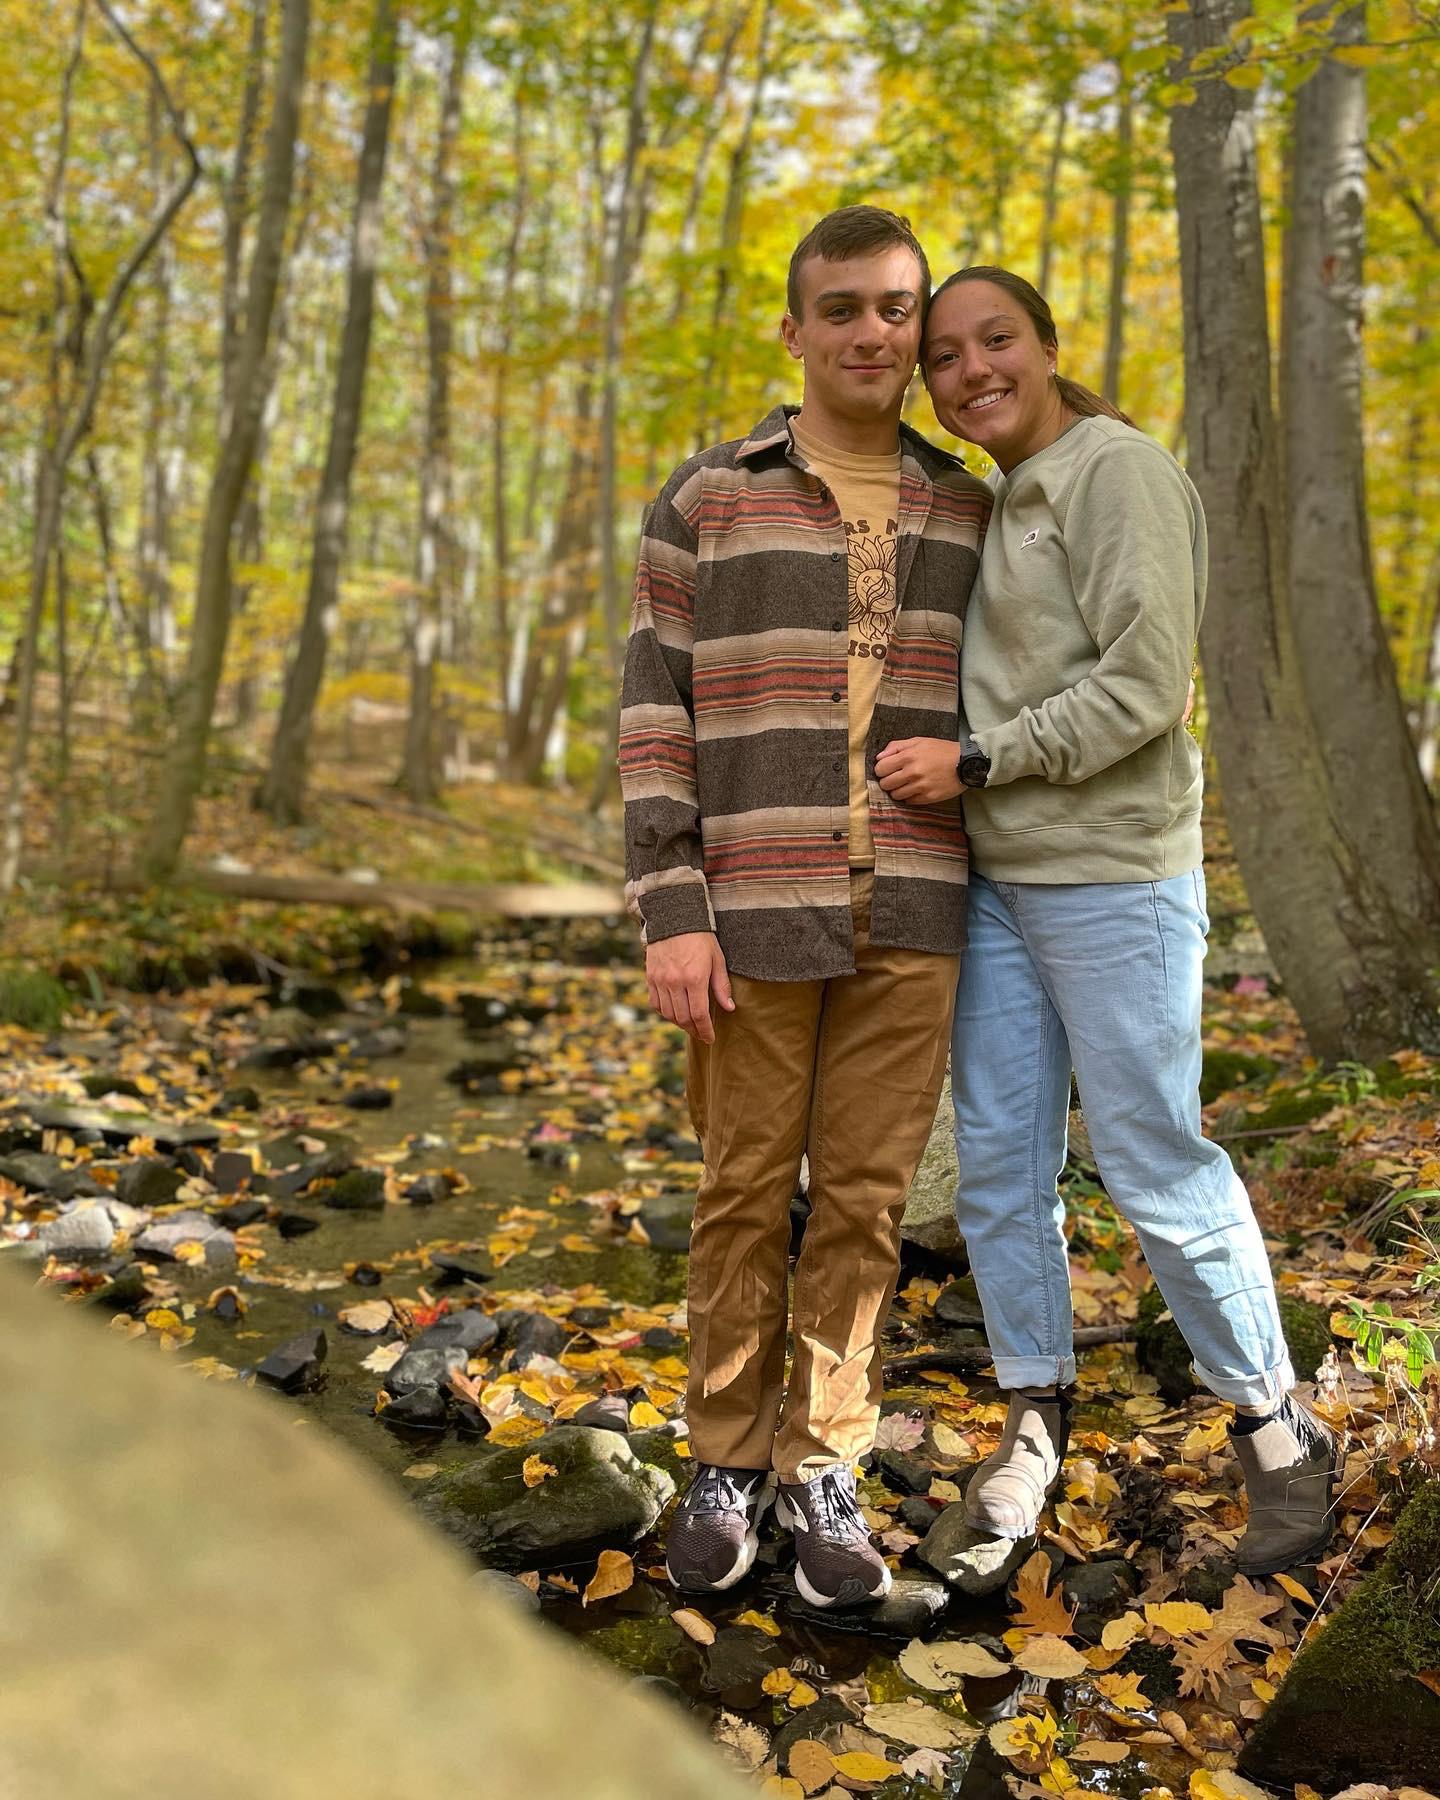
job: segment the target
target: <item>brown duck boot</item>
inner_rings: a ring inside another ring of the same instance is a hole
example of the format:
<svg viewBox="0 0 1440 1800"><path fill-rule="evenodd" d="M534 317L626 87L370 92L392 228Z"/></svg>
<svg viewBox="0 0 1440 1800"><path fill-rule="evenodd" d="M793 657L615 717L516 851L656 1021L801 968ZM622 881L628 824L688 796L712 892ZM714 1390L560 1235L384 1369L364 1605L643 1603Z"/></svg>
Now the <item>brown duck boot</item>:
<svg viewBox="0 0 1440 1800"><path fill-rule="evenodd" d="M1339 1440L1316 1415L1289 1394L1273 1414L1248 1431L1231 1426L1231 1442L1243 1474L1249 1505L1248 1527L1236 1550L1236 1566L1247 1575L1270 1574L1316 1559L1327 1546L1334 1524L1333 1490L1339 1459Z"/></svg>
<svg viewBox="0 0 1440 1800"><path fill-rule="evenodd" d="M1068 1444L1071 1402L1067 1394L1036 1395L1019 1389L1010 1393L1007 1421L998 1448L978 1466L965 1489L965 1519L974 1529L1015 1540L1034 1534L1046 1502L1057 1485Z"/></svg>

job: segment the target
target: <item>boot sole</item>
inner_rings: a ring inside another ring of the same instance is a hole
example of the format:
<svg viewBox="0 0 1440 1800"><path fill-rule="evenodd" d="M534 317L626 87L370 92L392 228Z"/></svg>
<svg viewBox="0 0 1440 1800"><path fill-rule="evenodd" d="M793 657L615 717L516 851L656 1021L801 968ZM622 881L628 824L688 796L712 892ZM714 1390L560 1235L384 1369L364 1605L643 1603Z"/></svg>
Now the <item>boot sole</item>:
<svg viewBox="0 0 1440 1800"><path fill-rule="evenodd" d="M857 1596L822 1595L808 1580L798 1561L798 1550L794 1575L797 1591L812 1606L820 1609L871 1604L880 1601L890 1592L893 1578L888 1565L882 1565L882 1580L876 1589ZM775 1520L794 1537L795 1529L790 1505L781 1494L775 1501Z"/></svg>
<svg viewBox="0 0 1440 1800"><path fill-rule="evenodd" d="M1242 1560L1237 1552L1236 1567L1238 1572L1247 1576L1276 1574L1310 1562L1318 1558L1328 1546L1336 1527L1336 1510L1334 1490L1340 1467L1340 1446L1338 1440L1334 1444L1327 1479L1327 1509L1324 1529L1310 1544L1278 1558L1273 1557L1257 1560Z"/></svg>
<svg viewBox="0 0 1440 1800"><path fill-rule="evenodd" d="M747 1531L738 1553L736 1562L723 1578L714 1581L697 1570L675 1572L667 1555L665 1566L668 1580L678 1591L696 1594L725 1591L738 1583L752 1569L758 1549L759 1527L775 1496L768 1487L762 1489L757 1505L753 1523Z"/></svg>

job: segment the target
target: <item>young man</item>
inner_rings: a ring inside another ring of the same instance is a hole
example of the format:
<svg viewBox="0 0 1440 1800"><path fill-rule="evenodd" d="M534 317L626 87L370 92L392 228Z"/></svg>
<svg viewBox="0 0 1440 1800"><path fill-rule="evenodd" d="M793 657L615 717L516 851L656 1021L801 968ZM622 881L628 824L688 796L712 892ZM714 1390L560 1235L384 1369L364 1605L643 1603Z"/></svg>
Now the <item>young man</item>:
<svg viewBox="0 0 1440 1800"><path fill-rule="evenodd" d="M988 489L900 422L931 283L925 257L906 220L864 205L827 215L791 257L782 339L804 369L803 406L775 409L745 438L705 450L675 471L649 513L641 546L623 691L620 746L629 902L643 924L651 1003L690 1034L688 1098L705 1157L690 1246L688 1432L699 1467L671 1525L667 1566L676 1585L699 1592L733 1586L753 1564L759 1522L779 1483L777 1514L795 1532L800 1592L821 1607L880 1597L891 1579L856 1506L853 1463L872 1447L881 1387L878 1341L897 1277L899 1213L930 1129L943 1075L964 926L966 850L958 802L899 806L877 785L874 754L893 738L958 735L958 664L963 617L989 509ZM811 1215L795 1276L792 1372L784 1383L789 1207L803 1154L809 1154Z"/></svg>

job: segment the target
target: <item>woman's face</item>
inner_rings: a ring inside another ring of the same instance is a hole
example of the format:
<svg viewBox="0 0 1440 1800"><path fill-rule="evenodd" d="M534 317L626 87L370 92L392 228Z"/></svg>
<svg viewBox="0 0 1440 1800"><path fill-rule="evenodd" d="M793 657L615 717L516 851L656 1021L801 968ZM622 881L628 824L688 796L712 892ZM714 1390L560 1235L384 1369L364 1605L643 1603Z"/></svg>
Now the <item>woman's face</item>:
<svg viewBox="0 0 1440 1800"><path fill-rule="evenodd" d="M993 282L963 281L946 290L931 306L924 331L923 364L937 418L946 429L986 450L1005 472L1057 437L1066 415L1053 381L1056 350L1042 344L1031 319L1016 299Z"/></svg>

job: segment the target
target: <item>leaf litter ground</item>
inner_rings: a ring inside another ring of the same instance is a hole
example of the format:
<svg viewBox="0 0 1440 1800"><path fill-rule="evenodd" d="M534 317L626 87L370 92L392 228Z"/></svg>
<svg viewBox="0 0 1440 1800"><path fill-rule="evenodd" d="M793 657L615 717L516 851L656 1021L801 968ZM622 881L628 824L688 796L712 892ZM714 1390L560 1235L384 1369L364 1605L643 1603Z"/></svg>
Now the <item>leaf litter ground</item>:
<svg viewBox="0 0 1440 1800"><path fill-rule="evenodd" d="M152 1341L203 1380L246 1380L278 1345L320 1328L329 1352L321 1373L284 1403L341 1435L419 1492L444 1471L497 1448L527 1445L605 1394L683 1480L684 1219L699 1167L681 1096L682 1042L645 1012L643 980L600 934L571 931L561 944L492 944L482 963L350 986L330 1020L311 992L218 984L158 1000L118 999L75 1014L55 1037L0 1028L0 1245L24 1256L67 1206L84 1212L128 1192L104 1253L50 1255L43 1271L75 1303L108 1307L117 1336ZM767 1541L755 1577L734 1594L681 1604L663 1583L662 1536L572 1567L520 1576L550 1617L616 1663L700 1710L724 1753L774 1795L961 1793L967 1764L988 1754L1017 1794L1246 1795L1235 1756L1296 1652L1384 1550L1407 1479L1436 1465L1440 1396L1434 1372L1400 1362L1426 1312L1428 1190L1440 1186L1433 1064L1404 1054L1380 1071L1316 1069L1284 1004L1253 976L1208 996L1208 1122L1242 1160L1284 1291L1328 1309L1337 1339L1318 1374L1317 1402L1348 1434L1340 1532L1316 1570L1249 1583L1227 1567L1244 1520L1221 1406L1203 1394L1172 1403L1126 1342L1105 1343L1082 1357L1079 1422L1061 1491L1040 1542L993 1598L954 1597L938 1626L901 1638L806 1615L794 1602L782 1544ZM961 1495L966 1471L994 1445L1004 1413L983 1369L956 1370L934 1312L949 1276L922 1257L908 1260L887 1346L907 1359L887 1390L878 1457L861 1483L866 1516L902 1577L915 1576L924 1528ZM557 1322L552 1348L511 1369L502 1344L454 1371L446 1431L384 1430L385 1379L415 1334L465 1308ZM1066 1181L1077 1321L1127 1332L1148 1279L1130 1236L1103 1199L1080 1128ZM147 1228L198 1215L231 1223L234 1265L181 1235L163 1257L137 1246ZM1068 1598L1078 1564L1129 1564L1104 1606ZM342 1209L335 1193L354 1168L369 1174L364 1210ZM75 1126L43 1125L54 1105L91 1108ZM556 1476L534 1453L523 1465L527 1491ZM175 1126L206 1127L191 1148L173 1148Z"/></svg>

